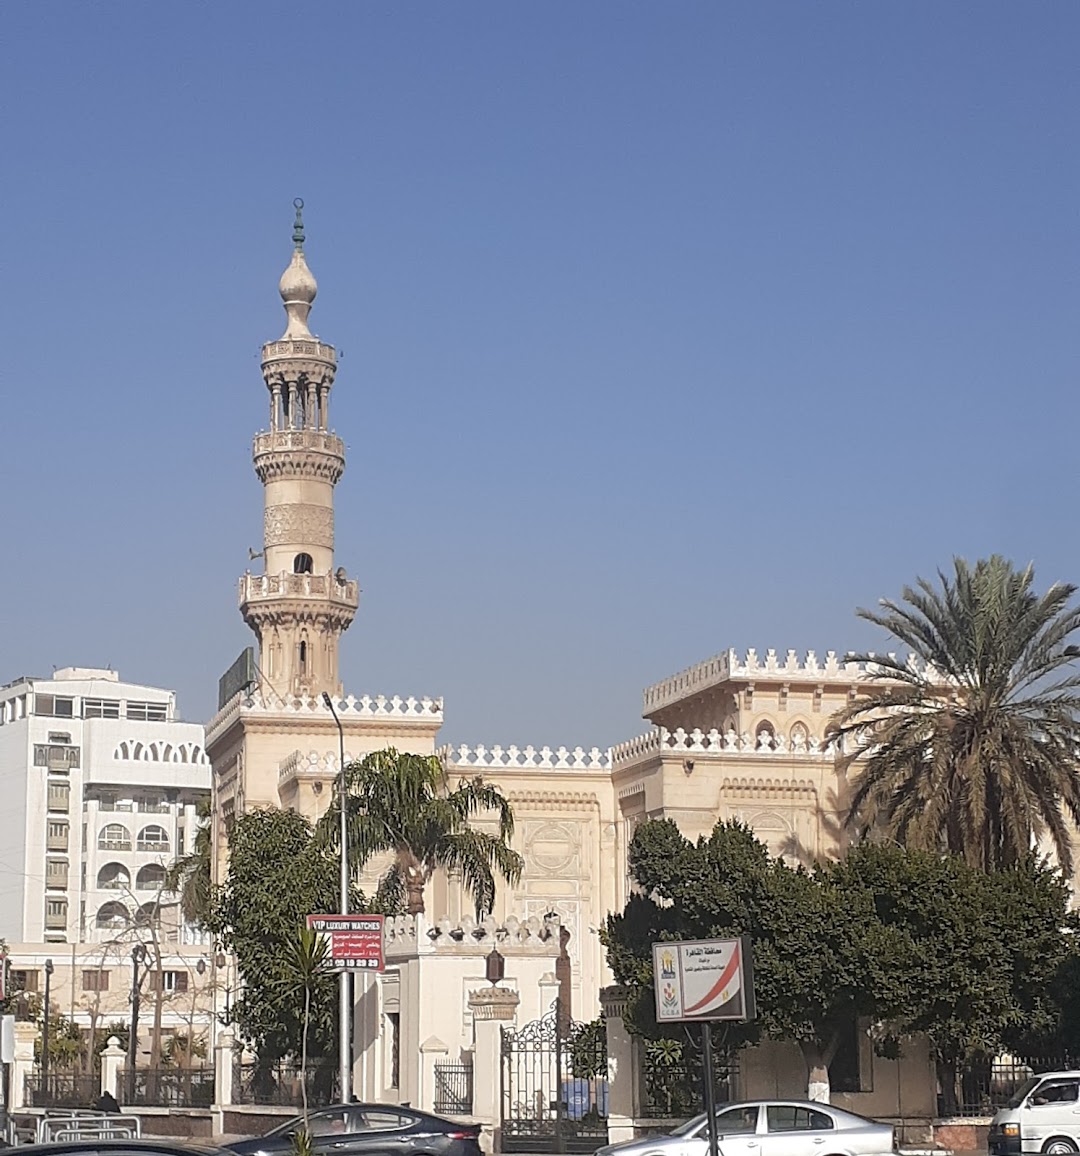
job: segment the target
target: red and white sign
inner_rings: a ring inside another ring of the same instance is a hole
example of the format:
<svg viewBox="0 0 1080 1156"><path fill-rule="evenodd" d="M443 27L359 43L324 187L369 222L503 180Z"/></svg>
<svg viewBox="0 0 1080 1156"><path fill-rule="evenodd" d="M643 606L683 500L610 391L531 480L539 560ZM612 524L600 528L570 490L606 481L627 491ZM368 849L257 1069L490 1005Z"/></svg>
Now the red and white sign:
<svg viewBox="0 0 1080 1156"><path fill-rule="evenodd" d="M349 970L380 971L384 969L383 938L384 916L370 914L332 915L308 915L307 920L308 929L327 935L330 941L330 959L335 968Z"/></svg>
<svg viewBox="0 0 1080 1156"><path fill-rule="evenodd" d="M657 1021L661 1023L710 1020L753 1020L756 1014L750 941L745 937L741 939L696 941L667 941L653 944L653 958Z"/></svg>

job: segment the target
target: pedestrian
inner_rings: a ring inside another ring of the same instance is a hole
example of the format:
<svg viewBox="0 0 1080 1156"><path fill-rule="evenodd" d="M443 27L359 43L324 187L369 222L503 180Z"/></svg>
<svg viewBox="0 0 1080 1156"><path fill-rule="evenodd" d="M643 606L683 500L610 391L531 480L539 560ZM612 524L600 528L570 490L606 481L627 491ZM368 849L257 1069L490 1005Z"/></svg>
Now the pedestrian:
<svg viewBox="0 0 1080 1156"><path fill-rule="evenodd" d="M94 1110L99 1112L116 1114L120 1112L120 1107L117 1101L111 1092L105 1091L99 1097L94 1105Z"/></svg>

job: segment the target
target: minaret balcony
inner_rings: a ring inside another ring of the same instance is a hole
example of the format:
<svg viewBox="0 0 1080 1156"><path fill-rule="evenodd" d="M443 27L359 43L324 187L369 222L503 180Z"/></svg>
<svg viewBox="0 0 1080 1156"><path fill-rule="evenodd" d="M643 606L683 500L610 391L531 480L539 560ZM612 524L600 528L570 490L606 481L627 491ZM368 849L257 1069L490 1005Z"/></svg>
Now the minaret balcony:
<svg viewBox="0 0 1080 1156"><path fill-rule="evenodd" d="M294 600L330 603L343 608L357 609L359 601L359 586L356 580L340 578L335 574L298 574L283 572L279 574L266 574L262 575L246 574L240 580L240 604L244 606L288 600Z"/></svg>
<svg viewBox="0 0 1080 1156"><path fill-rule="evenodd" d="M336 352L334 347L313 337L299 338L285 338L265 343L262 348L262 367L264 374L282 372L288 367L291 376L298 369L307 373L312 380L320 380L327 374L332 381L336 367Z"/></svg>
<svg viewBox="0 0 1080 1156"><path fill-rule="evenodd" d="M345 450L342 438L323 430L309 429L287 429L261 432L256 435L253 442L253 458L255 470L262 482L283 476L318 477L336 484L345 468Z"/></svg>

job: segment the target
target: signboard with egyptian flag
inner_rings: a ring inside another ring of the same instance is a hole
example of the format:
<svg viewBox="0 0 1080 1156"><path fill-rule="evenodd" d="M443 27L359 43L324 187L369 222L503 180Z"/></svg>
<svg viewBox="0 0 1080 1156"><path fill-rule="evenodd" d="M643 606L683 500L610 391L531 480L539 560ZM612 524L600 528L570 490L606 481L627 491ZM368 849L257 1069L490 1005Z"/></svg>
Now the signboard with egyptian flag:
<svg viewBox="0 0 1080 1156"><path fill-rule="evenodd" d="M747 1021L756 1017L754 994L751 945L748 936L740 939L720 939L700 941L674 941L653 943L653 954L656 1016L658 1023L673 1022L725 1020Z"/></svg>

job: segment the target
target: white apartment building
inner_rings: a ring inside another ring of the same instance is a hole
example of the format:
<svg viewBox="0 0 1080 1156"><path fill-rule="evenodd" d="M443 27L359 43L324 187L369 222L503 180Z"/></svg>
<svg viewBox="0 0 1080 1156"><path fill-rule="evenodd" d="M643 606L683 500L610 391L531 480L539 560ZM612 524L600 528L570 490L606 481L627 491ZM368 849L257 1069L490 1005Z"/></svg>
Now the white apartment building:
<svg viewBox="0 0 1080 1156"><path fill-rule="evenodd" d="M161 885L168 865L191 849L197 825L196 806L210 791L211 774L202 725L178 721L173 691L122 682L115 671L73 667L57 670L47 679L24 677L0 687L0 935L10 943L124 943L152 925L164 943L197 943L198 935L184 924L173 897L163 896Z"/></svg>

